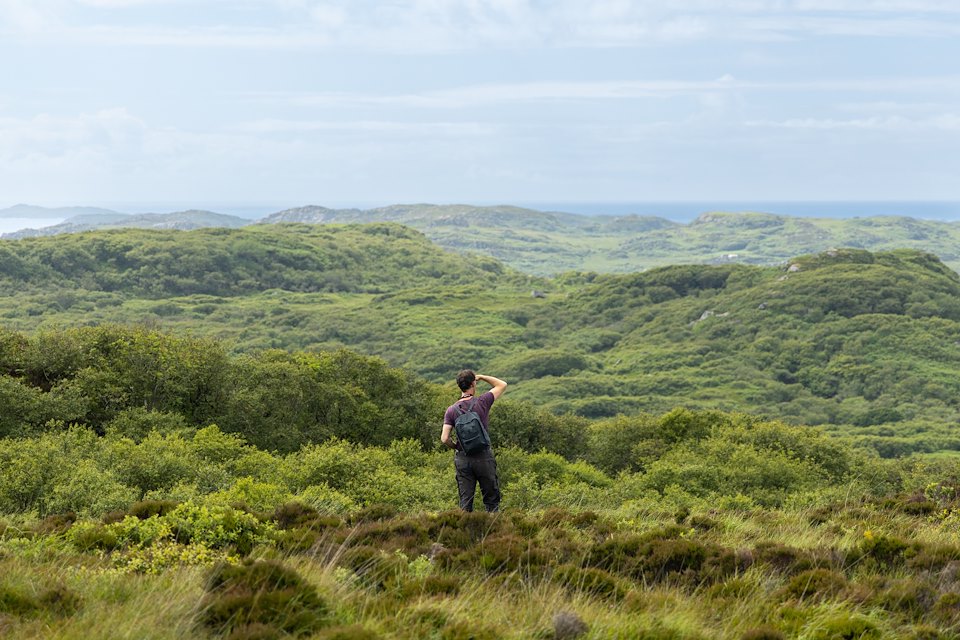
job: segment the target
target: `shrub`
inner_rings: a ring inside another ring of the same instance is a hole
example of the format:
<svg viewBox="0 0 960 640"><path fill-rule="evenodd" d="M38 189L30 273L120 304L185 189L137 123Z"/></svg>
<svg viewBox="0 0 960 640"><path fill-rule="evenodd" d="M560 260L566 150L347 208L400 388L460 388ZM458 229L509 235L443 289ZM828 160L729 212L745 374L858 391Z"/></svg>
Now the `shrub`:
<svg viewBox="0 0 960 640"><path fill-rule="evenodd" d="M641 564L644 575L653 580L662 580L672 573L682 573L686 571L698 571L701 567L708 554L708 549L702 544L695 541L683 539L675 540L661 540L652 541Z"/></svg>
<svg viewBox="0 0 960 640"><path fill-rule="evenodd" d="M362 545L347 549L340 558L340 564L354 571L365 586L378 590L399 587L408 568L406 559L395 554L388 554L375 547Z"/></svg>
<svg viewBox="0 0 960 640"><path fill-rule="evenodd" d="M115 532L110 528L101 524L84 522L73 525L67 532L66 536L69 542L78 550L82 552L94 550L104 550L109 551L119 548L121 544Z"/></svg>
<svg viewBox="0 0 960 640"><path fill-rule="evenodd" d="M913 617L919 618L928 612L934 605L938 594L931 586L913 579L898 580L874 599L873 603L880 606L889 611L901 613Z"/></svg>
<svg viewBox="0 0 960 640"><path fill-rule="evenodd" d="M178 506L162 518L169 524L175 540L181 543L198 543L213 549L232 547L242 554L248 554L257 544L266 543L271 539L272 527L269 523L263 523L251 514L239 511L229 507L213 506L199 506L188 502Z"/></svg>
<svg viewBox="0 0 960 640"><path fill-rule="evenodd" d="M179 503L175 501L167 500L145 500L134 503L129 510L129 514L141 520L144 520L153 516L160 516L165 515L177 507Z"/></svg>
<svg viewBox="0 0 960 640"><path fill-rule="evenodd" d="M36 598L23 593L8 586L0 586L0 613L16 616L27 616L36 614L40 608L40 604Z"/></svg>
<svg viewBox="0 0 960 640"><path fill-rule="evenodd" d="M76 513L71 512L48 516L37 523L32 527L33 532L42 535L52 535L61 534L67 531L77 519Z"/></svg>
<svg viewBox="0 0 960 640"><path fill-rule="evenodd" d="M426 527L419 520L408 517L367 523L358 525L352 532L354 544L374 544L382 548L399 549L408 549L429 544L429 538Z"/></svg>
<svg viewBox="0 0 960 640"><path fill-rule="evenodd" d="M960 614L960 593L954 592L947 592L940 597L934 606L934 609L939 616L948 620L952 620Z"/></svg>
<svg viewBox="0 0 960 640"><path fill-rule="evenodd" d="M358 523L385 520L396 517L399 512L395 506L387 504L373 504L350 515L350 522L354 524Z"/></svg>
<svg viewBox="0 0 960 640"><path fill-rule="evenodd" d="M892 565L903 561L904 557L904 552L911 546L901 539L892 536L878 535L873 535L868 531L863 540L859 546L859 551L862 556L871 557L881 564Z"/></svg>
<svg viewBox="0 0 960 640"><path fill-rule="evenodd" d="M717 521L705 515L695 515L690 518L689 523L691 527L699 531L709 531L720 527L720 523Z"/></svg>
<svg viewBox="0 0 960 640"><path fill-rule="evenodd" d="M323 513L343 515L355 510L357 506L356 502L349 496L332 488L325 483L311 485L306 487L296 495L296 499Z"/></svg>
<svg viewBox="0 0 960 640"><path fill-rule="evenodd" d="M916 625L911 631L910 635L907 636L908 640L939 640L947 638L949 636L942 634L939 630L932 626L928 625Z"/></svg>
<svg viewBox="0 0 960 640"><path fill-rule="evenodd" d="M474 546L499 527L502 522L493 515L483 512L464 512L457 510L441 512L430 523L428 534L438 542L451 547L464 549Z"/></svg>
<svg viewBox="0 0 960 640"><path fill-rule="evenodd" d="M843 575L827 569L811 569L802 572L793 577L784 589L785 595L799 599L815 598L820 599L836 595L846 587L847 582Z"/></svg>
<svg viewBox="0 0 960 640"><path fill-rule="evenodd" d="M516 571L523 575L528 575L539 570L548 563L547 553L539 547L536 542L524 539L512 534L500 534L485 538L476 551L478 555L479 564L482 569L492 573Z"/></svg>
<svg viewBox="0 0 960 640"><path fill-rule="evenodd" d="M856 614L840 614L829 619L811 636L815 640L868 640L879 639L882 635L876 624L864 616Z"/></svg>
<svg viewBox="0 0 960 640"><path fill-rule="evenodd" d="M952 546L940 545L924 545L917 550L915 555L909 558L907 562L908 567L915 570L924 570L935 571L940 570L955 562L960 561L960 548Z"/></svg>
<svg viewBox="0 0 960 640"><path fill-rule="evenodd" d="M63 585L59 585L42 590L38 595L28 594L8 586L0 586L0 614L6 614L21 617L33 616L45 612L58 616L69 616L75 613L81 608L82 602L80 597Z"/></svg>
<svg viewBox="0 0 960 640"><path fill-rule="evenodd" d="M754 557L756 562L769 565L773 569L789 575L798 572L807 570L813 567L814 563L813 558L805 551L774 542L765 542L757 545L754 551Z"/></svg>
<svg viewBox="0 0 960 640"><path fill-rule="evenodd" d="M610 571L618 572L634 565L636 557L644 541L642 537L632 534L620 534L611 537L595 545L587 553L587 563L592 566Z"/></svg>
<svg viewBox="0 0 960 640"><path fill-rule="evenodd" d="M70 616L76 613L82 607L82 598L62 584L54 587L46 589L39 594L37 600L41 607L52 614L60 616Z"/></svg>
<svg viewBox="0 0 960 640"><path fill-rule="evenodd" d="M625 590L619 579L604 570L567 564L559 566L554 572L552 578L554 582L576 593L583 593L593 596L618 600L622 599L625 595Z"/></svg>
<svg viewBox="0 0 960 640"><path fill-rule="evenodd" d="M316 589L291 569L275 561L257 561L238 566L223 563L212 570L205 585L206 593L200 601L200 619L204 625L219 633L228 633L245 626L258 625L275 628L291 634L311 633L325 625L328 608L326 602L317 594Z"/></svg>
<svg viewBox="0 0 960 640"><path fill-rule="evenodd" d="M59 513L71 511L86 515L99 515L111 510L122 509L137 497L137 491L121 483L112 471L100 469L92 460L82 460L70 468L59 480L46 498L48 512Z"/></svg>
<svg viewBox="0 0 960 640"><path fill-rule="evenodd" d="M243 477L238 479L229 487L208 495L205 500L208 503L213 504L217 503L225 505L242 506L247 509L257 511L264 511L272 509L292 498L286 488L272 483L259 482L250 477Z"/></svg>

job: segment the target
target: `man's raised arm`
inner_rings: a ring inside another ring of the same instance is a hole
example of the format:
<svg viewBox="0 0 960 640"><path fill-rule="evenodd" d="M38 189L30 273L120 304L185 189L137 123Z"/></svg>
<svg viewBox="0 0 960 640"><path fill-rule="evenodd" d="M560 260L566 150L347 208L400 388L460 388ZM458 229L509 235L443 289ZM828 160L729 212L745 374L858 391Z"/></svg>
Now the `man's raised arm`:
<svg viewBox="0 0 960 640"><path fill-rule="evenodd" d="M508 385L508 383L502 380L492 376L476 374L476 379L490 384L493 387L489 390L494 396L495 399L499 399Z"/></svg>

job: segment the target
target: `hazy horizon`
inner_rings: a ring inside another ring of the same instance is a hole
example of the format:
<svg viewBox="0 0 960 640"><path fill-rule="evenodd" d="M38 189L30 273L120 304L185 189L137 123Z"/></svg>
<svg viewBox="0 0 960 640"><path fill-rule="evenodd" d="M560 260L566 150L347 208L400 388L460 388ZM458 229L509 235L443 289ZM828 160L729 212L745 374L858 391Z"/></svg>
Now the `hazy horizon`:
<svg viewBox="0 0 960 640"><path fill-rule="evenodd" d="M655 216L678 222L688 222L705 213L714 211L735 212L760 212L793 217L824 218L842 218L884 216L905 216L919 219L949 221L960 220L960 201L801 201L673 201L624 202L511 202L387 203L365 202L291 203L284 205L252 205L244 203L84 203L71 206L100 208L131 215L148 213L161 214L192 210L203 210L255 220L286 209L308 206L321 206L333 209L372 209L391 205L442 204L477 206L513 206L542 211L604 216L621 216L628 215ZM37 228L55 225L65 221L66 217L52 215L54 211L65 206L47 206L30 203L20 203L0 208L0 214L17 205L37 206L50 210L51 217L0 217L0 234L27 228Z"/></svg>

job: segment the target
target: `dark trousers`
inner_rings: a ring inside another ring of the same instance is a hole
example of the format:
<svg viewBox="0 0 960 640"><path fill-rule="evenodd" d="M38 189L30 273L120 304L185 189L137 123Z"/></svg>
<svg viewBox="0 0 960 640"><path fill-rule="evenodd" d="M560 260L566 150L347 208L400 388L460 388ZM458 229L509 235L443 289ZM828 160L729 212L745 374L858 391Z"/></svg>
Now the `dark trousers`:
<svg viewBox="0 0 960 640"><path fill-rule="evenodd" d="M491 512L498 511L501 498L496 462L491 449L487 447L485 451L468 456L458 451L455 456L456 479L458 488L460 508L464 511L473 512L476 484L479 483L483 501L486 511Z"/></svg>

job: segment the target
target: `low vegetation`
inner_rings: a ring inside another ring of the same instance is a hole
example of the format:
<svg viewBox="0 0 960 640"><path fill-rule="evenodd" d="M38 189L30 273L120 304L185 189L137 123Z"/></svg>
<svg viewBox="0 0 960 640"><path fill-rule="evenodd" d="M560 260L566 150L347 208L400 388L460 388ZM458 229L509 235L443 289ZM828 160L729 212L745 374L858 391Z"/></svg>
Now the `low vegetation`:
<svg viewBox="0 0 960 640"><path fill-rule="evenodd" d="M292 367L288 354L263 355L268 350L332 352L342 348L377 357L435 383L448 382L463 365L495 372L511 382L511 398L531 401L557 415L570 414L592 419L664 413L677 406L757 414L795 424L820 425L886 457L960 449L960 439L947 427L960 419L960 350L956 342L960 314L960 277L931 255L906 250L879 254L847 249L797 258L781 269L746 266L675 266L627 275L572 273L548 281L519 274L488 258L465 258L444 253L418 233L397 225L379 224L358 227L278 225L186 232L113 231L0 243L0 297L4 302L4 325L42 342L67 326L95 326L118 322L218 340L220 353L248 353L254 375L236 380L255 396L267 387L243 382L264 373L264 362L273 357L270 376Z"/></svg>
<svg viewBox="0 0 960 640"><path fill-rule="evenodd" d="M952 638L960 627L960 475L955 434L960 278L927 253L842 251L798 258L786 269L681 266L628 275L571 274L551 281L536 281L491 261L470 262L443 254L426 266L432 246L416 233L394 225L320 230L299 226L192 234L175 261L165 258L166 236L127 231L28 241L1 255L11 320L39 317L50 325L0 330L0 629L3 638L404 639L566 638L727 639ZM439 416L456 394L450 375L465 362L501 375L513 383L490 417L505 500L500 514L454 512L456 493L451 453L439 446ZM147 327L101 323L97 313L120 317L144 304L191 328L174 334ZM265 349L271 318L301 318L273 336L284 347L313 334L309 350ZM22 316L23 304L48 304L63 295L61 312ZM279 287L262 284L274 262ZM547 298L522 292L533 282ZM415 267L398 270L407 251ZM92 300L117 301L101 310ZM489 279L475 284L478 267Z"/></svg>

